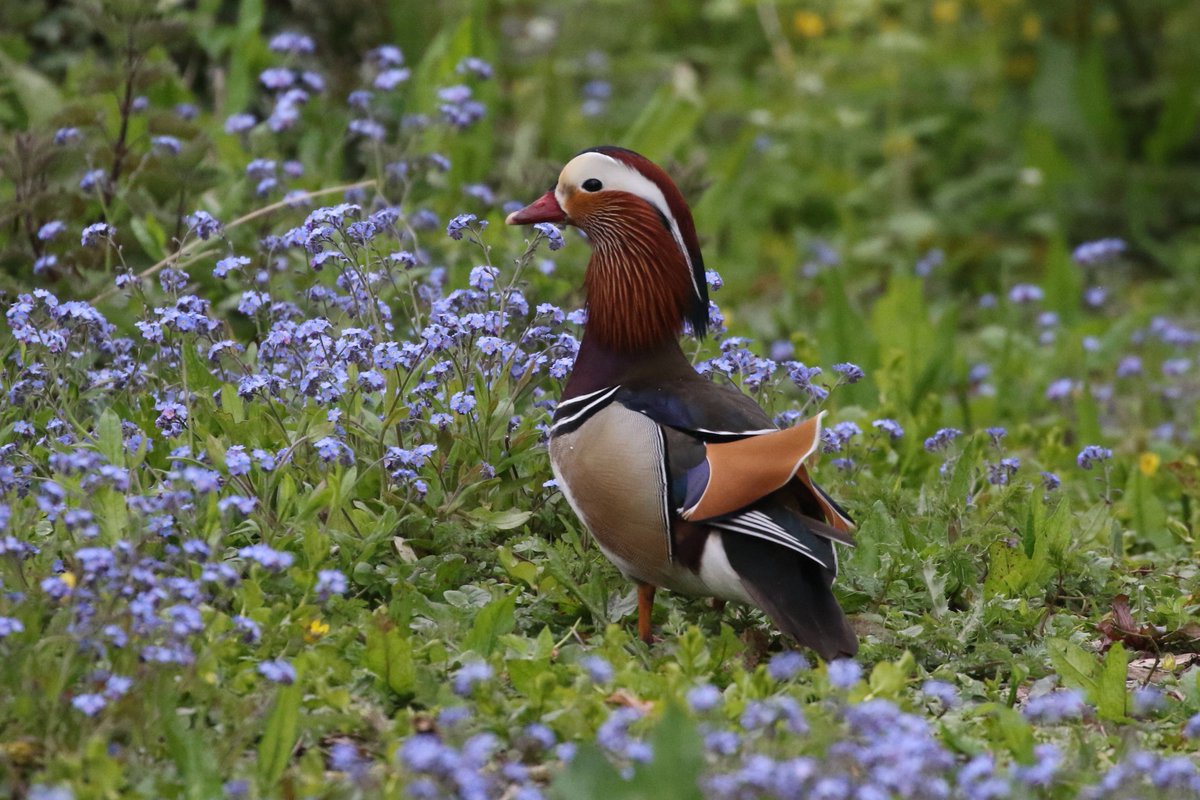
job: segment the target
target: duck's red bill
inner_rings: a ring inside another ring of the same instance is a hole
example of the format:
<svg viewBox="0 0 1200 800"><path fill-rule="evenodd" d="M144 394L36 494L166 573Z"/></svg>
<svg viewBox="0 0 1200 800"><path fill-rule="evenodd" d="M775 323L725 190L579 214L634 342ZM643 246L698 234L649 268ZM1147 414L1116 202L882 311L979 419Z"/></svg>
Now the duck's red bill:
<svg viewBox="0 0 1200 800"><path fill-rule="evenodd" d="M566 215L556 199L554 191L551 190L532 203L521 209L510 214L506 219L506 224L513 225L522 225L543 222L560 223L566 221Z"/></svg>

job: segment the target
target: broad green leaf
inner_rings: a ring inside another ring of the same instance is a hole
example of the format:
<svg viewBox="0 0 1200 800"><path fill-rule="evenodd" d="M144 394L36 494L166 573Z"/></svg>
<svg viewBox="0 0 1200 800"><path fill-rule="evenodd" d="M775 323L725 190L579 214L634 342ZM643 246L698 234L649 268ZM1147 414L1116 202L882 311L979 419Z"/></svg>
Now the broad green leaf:
<svg viewBox="0 0 1200 800"><path fill-rule="evenodd" d="M232 384L224 384L221 388L221 407L233 417L234 422L239 424L244 423L246 419L244 402L237 392L237 387Z"/></svg>
<svg viewBox="0 0 1200 800"><path fill-rule="evenodd" d="M1092 134L1109 152L1118 153L1123 151L1125 138L1120 116L1115 111L1109 85L1104 43L1096 39L1091 39L1079 58L1074 83L1074 90L1081 113Z"/></svg>
<svg viewBox="0 0 1200 800"><path fill-rule="evenodd" d="M540 689L541 677L549 675L553 680L553 675L549 659L510 659L505 662L506 671L509 679L514 689L534 703L544 702Z"/></svg>
<svg viewBox="0 0 1200 800"><path fill-rule="evenodd" d="M1040 525L1038 533L1038 541L1035 547L1035 554L1044 553L1056 563L1060 563L1073 542L1074 526L1074 519L1069 502L1064 499L1058 502L1053 511ZM1086 528L1080 526L1079 534L1087 533Z"/></svg>
<svg viewBox="0 0 1200 800"><path fill-rule="evenodd" d="M364 657L364 666L377 678L403 700L410 698L414 692L416 680L416 671L410 640L388 618L376 616L374 624L367 630Z"/></svg>
<svg viewBox="0 0 1200 800"><path fill-rule="evenodd" d="M156 261L163 259L167 254L165 250L166 236L160 224L151 216L130 218L129 224L134 235L146 254Z"/></svg>
<svg viewBox="0 0 1200 800"><path fill-rule="evenodd" d="M1086 381L1083 390L1075 397L1074 408L1077 421L1077 436L1079 440L1085 442L1100 441L1102 437L1102 430L1100 422L1100 407L1094 396L1090 386Z"/></svg>
<svg viewBox="0 0 1200 800"><path fill-rule="evenodd" d="M678 706L673 703L667 707L651 738L654 760L637 767L630 787L634 797L659 798L669 797L675 800L702 800L703 796L699 784L699 778L704 766L702 743L694 724Z"/></svg>
<svg viewBox="0 0 1200 800"><path fill-rule="evenodd" d="M536 589L539 571L537 565L527 560L518 559L508 547L498 547L497 552L498 560L508 575Z"/></svg>
<svg viewBox="0 0 1200 800"><path fill-rule="evenodd" d="M1029 763L1033 761L1034 741L1033 729L1018 710L1004 706L998 706L993 711L991 718L993 730L999 740L1019 763Z"/></svg>
<svg viewBox="0 0 1200 800"><path fill-rule="evenodd" d="M1098 665L1094 655L1085 651L1077 645L1064 639L1049 639L1046 643L1046 649L1051 662L1065 686L1082 690L1091 700L1096 697Z"/></svg>
<svg viewBox="0 0 1200 800"><path fill-rule="evenodd" d="M1104 659L1102 668L1096 683L1095 697L1091 698L1096 705L1100 717L1112 721L1123 721L1126 717L1126 706L1127 696L1126 687L1127 665L1127 655L1122 642L1116 642L1110 648Z"/></svg>
<svg viewBox="0 0 1200 800"><path fill-rule="evenodd" d="M267 717L262 737L258 747L258 776L260 789L266 795L275 795L274 790L289 762L297 740L300 704L302 697L301 685L297 682L287 686L281 686L276 695L272 708Z"/></svg>
<svg viewBox="0 0 1200 800"><path fill-rule="evenodd" d="M253 59L257 56L260 46L254 46L262 41L261 32L264 16L264 0L243 0L237 4L236 37L230 48L228 77L226 81L227 91L227 113L232 114L241 111L247 110L256 81Z"/></svg>
<svg viewBox="0 0 1200 800"><path fill-rule="evenodd" d="M1124 496L1133 528L1142 539L1160 550L1168 548L1175 544L1175 538L1167 529L1167 514L1162 502L1154 490L1151 481L1140 469L1134 468L1130 472Z"/></svg>
<svg viewBox="0 0 1200 800"><path fill-rule="evenodd" d="M33 68L16 62L0 49L0 87L7 85L17 97L24 113L32 127L46 125L60 110L63 104L62 95L56 83Z"/></svg>
<svg viewBox="0 0 1200 800"><path fill-rule="evenodd" d="M98 487L93 495L92 509L98 519L104 541L111 545L127 537L129 524L127 504L125 494L107 486Z"/></svg>
<svg viewBox="0 0 1200 800"><path fill-rule="evenodd" d="M1196 102L1197 91L1200 87L1200 74L1193 70L1181 70L1172 76L1172 87L1157 121L1157 126L1146 142L1145 149L1148 158L1157 163L1162 163L1179 149L1193 139L1200 110L1200 103Z"/></svg>
<svg viewBox="0 0 1200 800"><path fill-rule="evenodd" d="M463 650L474 652L484 657L490 655L500 637L511 632L515 626L515 613L516 597L515 593L491 602L478 612L471 630L463 642Z"/></svg>
<svg viewBox="0 0 1200 800"><path fill-rule="evenodd" d="M678 72L675 82L661 85L644 106L641 113L622 137L623 144L654 159L662 160L671 155L688 138L703 115L703 107L698 96L682 86L690 76Z"/></svg>
<svg viewBox="0 0 1200 800"><path fill-rule="evenodd" d="M207 800L223 796L222 783L211 745L200 732L188 726L181 715L178 694L169 687L160 686L158 694L158 717L167 753L179 774L182 784L185 788L184 796L192 800Z"/></svg>
<svg viewBox="0 0 1200 800"><path fill-rule="evenodd" d="M532 518L532 512L525 510L516 509L500 510L477 509L471 512L471 517L488 526L500 531L516 529Z"/></svg>
<svg viewBox="0 0 1200 800"><path fill-rule="evenodd" d="M110 464L121 466L125 461L125 454L124 441L120 417L111 409L106 409L101 415L96 425L97 443L100 452Z"/></svg>
<svg viewBox="0 0 1200 800"><path fill-rule="evenodd" d="M877 358L878 349L872 336L872 326L867 325L863 315L852 304L844 284L841 271L832 268L821 273L820 279L824 302L821 310L823 325L821 334L822 359L829 363L851 360L868 369L876 363L883 363L885 359L881 356Z"/></svg>
<svg viewBox="0 0 1200 800"><path fill-rule="evenodd" d="M905 672L900 664L886 661L881 661L874 666L870 675L869 684L872 695L888 698L896 698L904 687L907 677Z"/></svg>
<svg viewBox="0 0 1200 800"><path fill-rule="evenodd" d="M1045 259L1046 277L1044 283L1047 306L1059 314L1060 319L1065 323L1073 323L1079 315L1079 299L1083 290L1083 274L1071 258L1069 250L1061 236L1055 236L1050 240Z"/></svg>
<svg viewBox="0 0 1200 800"><path fill-rule="evenodd" d="M550 795L557 800L619 800L636 797L613 765L594 742L585 741L565 768L559 772L550 788Z"/></svg>
<svg viewBox="0 0 1200 800"><path fill-rule="evenodd" d="M889 280L887 291L870 312L870 329L879 343L878 363L897 363L901 368L899 375L902 379L901 400L914 412L924 393L923 388L948 356L944 342L939 341L924 295L923 282L915 276L894 273Z"/></svg>
<svg viewBox="0 0 1200 800"><path fill-rule="evenodd" d="M1072 521L1069 504L1061 501L1047 518L1043 501L1035 494L1028 499L1029 506L1021 533L1021 547L1014 547L1006 538L995 541L989 549L989 568L984 591L989 595L1032 596L1042 591L1061 565L1064 553L1070 542Z"/></svg>

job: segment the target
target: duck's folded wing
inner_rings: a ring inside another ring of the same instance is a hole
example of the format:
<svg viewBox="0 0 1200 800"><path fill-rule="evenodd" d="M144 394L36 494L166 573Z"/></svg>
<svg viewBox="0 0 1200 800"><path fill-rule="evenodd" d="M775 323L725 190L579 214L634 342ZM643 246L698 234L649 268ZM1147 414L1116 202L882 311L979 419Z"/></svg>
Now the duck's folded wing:
<svg viewBox="0 0 1200 800"><path fill-rule="evenodd" d="M792 481L805 461L814 453L820 442L822 413L789 429L752 435L733 441L705 443L705 458L688 470L686 495L678 511L684 519L698 521L723 516L745 508Z"/></svg>
<svg viewBox="0 0 1200 800"><path fill-rule="evenodd" d="M616 399L624 405L653 419L664 429L673 508L683 519L695 522L734 518L738 513L752 511L756 502L787 486L797 502L806 528L823 537L852 545L853 520L810 478L805 463L819 448L823 412L786 430L775 429L758 406L748 397L732 388L702 381L703 391L639 391L623 387ZM749 525L743 520L741 527L763 530L769 526Z"/></svg>
<svg viewBox="0 0 1200 800"><path fill-rule="evenodd" d="M844 541L844 535L822 522L797 512L794 502L784 494L776 493L757 503L752 507L720 518L707 520L703 524L709 527L766 541L795 552L818 564L827 573L826 585L830 584L837 573L838 561L833 541Z"/></svg>

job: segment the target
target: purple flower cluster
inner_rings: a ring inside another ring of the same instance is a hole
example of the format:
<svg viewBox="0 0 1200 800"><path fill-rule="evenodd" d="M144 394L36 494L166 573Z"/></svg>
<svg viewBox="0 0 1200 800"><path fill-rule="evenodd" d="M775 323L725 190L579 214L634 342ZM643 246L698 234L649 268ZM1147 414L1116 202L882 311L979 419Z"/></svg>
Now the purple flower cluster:
<svg viewBox="0 0 1200 800"><path fill-rule="evenodd" d="M1079 467L1086 470L1091 470L1095 464L1104 462L1110 460L1113 455L1113 450L1096 445L1088 445L1080 451L1076 458L1076 461Z"/></svg>
<svg viewBox="0 0 1200 800"><path fill-rule="evenodd" d="M1107 238L1081 244L1075 248L1072 254L1072 258L1078 265L1093 265L1114 260L1122 255L1127 249L1126 243L1118 238Z"/></svg>
<svg viewBox="0 0 1200 800"><path fill-rule="evenodd" d="M924 448L930 452L936 452L944 450L956 439L960 436L962 432L956 428L948 427L939 429L935 434L925 439Z"/></svg>

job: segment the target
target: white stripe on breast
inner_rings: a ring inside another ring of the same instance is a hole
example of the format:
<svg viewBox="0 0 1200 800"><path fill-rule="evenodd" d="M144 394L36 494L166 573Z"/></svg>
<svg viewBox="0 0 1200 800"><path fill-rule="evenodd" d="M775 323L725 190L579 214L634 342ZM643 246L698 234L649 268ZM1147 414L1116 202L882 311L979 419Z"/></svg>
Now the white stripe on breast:
<svg viewBox="0 0 1200 800"><path fill-rule="evenodd" d="M605 390L593 401L577 411L575 411L569 416L558 420L553 423L550 430L552 436L561 428L569 425L587 414L597 407L603 405L620 389L620 385Z"/></svg>
<svg viewBox="0 0 1200 800"><path fill-rule="evenodd" d="M619 386L607 387L560 401L555 411L564 411L573 412L573 407L585 405L592 399L607 392L620 387Z"/></svg>

